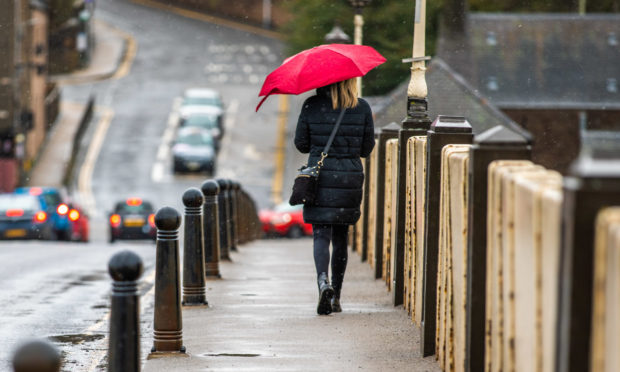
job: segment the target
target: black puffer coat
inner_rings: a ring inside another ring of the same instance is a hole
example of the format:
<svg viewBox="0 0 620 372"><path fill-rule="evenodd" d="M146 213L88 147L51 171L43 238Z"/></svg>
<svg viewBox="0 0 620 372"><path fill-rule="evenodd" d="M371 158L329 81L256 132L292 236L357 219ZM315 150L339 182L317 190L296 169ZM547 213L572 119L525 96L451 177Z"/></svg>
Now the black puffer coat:
<svg viewBox="0 0 620 372"><path fill-rule="evenodd" d="M368 157L374 146L374 126L370 107L365 100L359 99L357 107L347 109L320 173L317 197L313 205L304 205L304 222L314 224L354 224L359 219L364 175L360 157ZM333 109L328 89L319 88L316 95L309 98L305 101L300 114L296 130L295 145L300 152L309 154L308 165L316 165L322 151L328 140L341 109Z"/></svg>

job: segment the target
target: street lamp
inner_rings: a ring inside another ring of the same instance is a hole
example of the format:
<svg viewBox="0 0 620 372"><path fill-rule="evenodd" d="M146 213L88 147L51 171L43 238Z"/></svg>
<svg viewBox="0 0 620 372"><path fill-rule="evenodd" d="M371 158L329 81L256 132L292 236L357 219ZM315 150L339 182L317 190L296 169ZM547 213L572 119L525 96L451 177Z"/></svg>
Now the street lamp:
<svg viewBox="0 0 620 372"><path fill-rule="evenodd" d="M362 14L363 8L369 4L372 0L348 0L355 10L354 21L354 45L362 45L362 28L364 23ZM360 76L357 79L358 96L362 96L362 81Z"/></svg>

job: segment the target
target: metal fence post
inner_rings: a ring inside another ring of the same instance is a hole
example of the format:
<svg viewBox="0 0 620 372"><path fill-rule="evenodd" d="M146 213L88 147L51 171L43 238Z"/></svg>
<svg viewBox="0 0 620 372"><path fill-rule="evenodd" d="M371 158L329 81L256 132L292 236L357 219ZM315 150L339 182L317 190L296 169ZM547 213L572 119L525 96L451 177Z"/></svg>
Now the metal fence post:
<svg viewBox="0 0 620 372"><path fill-rule="evenodd" d="M51 344L45 341L37 341L39 340L26 343L18 348L13 357L12 361L14 372L59 372L61 367L61 357L59 351Z"/></svg>
<svg viewBox="0 0 620 372"><path fill-rule="evenodd" d="M435 350L437 282L440 206L441 157L441 152L444 146L450 144L470 144L473 137L471 125L462 117L439 115L427 133L427 162L426 193L425 222L423 293L421 336L421 349L423 356L433 355Z"/></svg>
<svg viewBox="0 0 620 372"><path fill-rule="evenodd" d="M218 229L220 237L220 259L225 260L230 260L229 249L230 238L228 226L229 214L229 210L228 205L230 184L228 180L224 179L216 179L220 189L218 196L218 202L219 224Z"/></svg>
<svg viewBox="0 0 620 372"><path fill-rule="evenodd" d="M220 191L218 183L213 180L207 180L200 186L204 197L203 212L203 235L205 263L205 275L208 277L220 277L219 267L220 247L219 236L219 228L218 195Z"/></svg>
<svg viewBox="0 0 620 372"><path fill-rule="evenodd" d="M201 190L194 188L189 188L183 195L182 199L185 207L184 234L183 284L183 305L208 305L205 292L204 248L202 217L203 196Z"/></svg>
<svg viewBox="0 0 620 372"><path fill-rule="evenodd" d="M394 306L403 305L404 291L404 260L405 246L406 192L407 152L407 142L410 137L426 135L427 131L430 129L431 121L427 113L427 100L408 97L407 104L407 116L402 122L402 129L399 130L398 136L397 185L397 204L392 207L396 209L396 220L394 224L394 234L395 238L392 244L395 244L395 254L393 258L394 281L392 285L392 298Z"/></svg>
<svg viewBox="0 0 620 372"><path fill-rule="evenodd" d="M498 125L476 136L470 151L468 209L468 247L466 321L466 370L473 372L484 370L485 350L486 283L487 245L487 205L488 183L488 168L490 163L496 160L514 160L531 159L531 147L528 133L516 128L511 129L502 125Z"/></svg>
<svg viewBox="0 0 620 372"><path fill-rule="evenodd" d="M113 256L108 263L108 271L113 280L111 297L110 328L108 355L108 372L140 372L140 304L140 298L137 291L138 280L143 273L143 262L138 255L130 251L121 251Z"/></svg>
<svg viewBox="0 0 620 372"><path fill-rule="evenodd" d="M382 277L383 256L384 214L384 209L382 204L385 196L385 158L386 144L389 139L393 139L398 137L398 133L401 128L399 124L393 122L388 125L378 130L378 137L374 151L377 151L378 159L377 174L373 176L377 180L375 194L371 196L376 200L377 204L375 220L375 250L374 254L375 274L375 278L378 279Z"/></svg>
<svg viewBox="0 0 620 372"><path fill-rule="evenodd" d="M170 207L163 207L156 212L155 223L157 230L156 255L155 297L154 320L154 341L149 358L167 355L186 355L182 337L182 323L179 266L179 242L178 231L181 221L181 215L174 209Z"/></svg>
<svg viewBox="0 0 620 372"><path fill-rule="evenodd" d="M562 208L562 239L560 255L559 279L558 318L556 360L556 372L567 372L588 371L590 366L592 318L595 220L600 209L609 206L620 205L620 149L618 145L620 138L617 132L604 132L595 147L589 148L586 143L582 143L582 154L573 164L569 173L564 179L564 198Z"/></svg>

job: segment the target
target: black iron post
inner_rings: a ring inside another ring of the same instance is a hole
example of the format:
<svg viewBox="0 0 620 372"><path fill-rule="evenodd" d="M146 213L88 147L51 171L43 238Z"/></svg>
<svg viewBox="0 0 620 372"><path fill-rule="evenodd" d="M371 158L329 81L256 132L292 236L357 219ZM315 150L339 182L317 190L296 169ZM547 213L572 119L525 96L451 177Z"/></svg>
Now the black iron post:
<svg viewBox="0 0 620 372"><path fill-rule="evenodd" d="M378 279L382 277L383 255L384 221L385 181L385 177L386 145L388 140L398 138L398 134L401 129L399 124L393 122L388 125L378 130L378 136L375 147L378 157L377 172L374 176L376 180L376 187L374 195L377 205L375 216L375 250L374 254L375 274L375 278Z"/></svg>
<svg viewBox="0 0 620 372"><path fill-rule="evenodd" d="M27 343L19 347L15 353L12 361L14 372L59 372L61 367L61 356L57 348L47 342L36 340Z"/></svg>
<svg viewBox="0 0 620 372"><path fill-rule="evenodd" d="M227 186L228 184L226 203L226 218L227 216L226 225L228 245L229 260L230 258L230 253L233 249L234 244L233 240L234 238L233 227L234 229L233 222L233 200L234 188L233 181L227 178Z"/></svg>
<svg viewBox="0 0 620 372"><path fill-rule="evenodd" d="M392 286L392 298L394 306L403 305L404 291L404 271L405 235L406 209L406 174L409 164L408 165L407 143L409 138L413 136L422 136L427 134L431 124L431 120L428 116L427 111L428 104L426 99L419 99L408 97L407 104L407 116L402 122L402 128L398 134L398 140L397 181L398 185L396 198L397 204L392 207L396 209L396 220L394 224L395 235L395 253L393 259L394 280Z"/></svg>
<svg viewBox="0 0 620 372"><path fill-rule="evenodd" d="M240 187L239 181L231 181L232 186L231 191L231 238L231 251L237 251L239 243L238 228L238 218L239 214L238 207L238 195Z"/></svg>
<svg viewBox="0 0 620 372"><path fill-rule="evenodd" d="M229 249L230 235L229 237L228 220L229 210L228 206L230 182L225 179L216 179L220 189L218 196L219 227L220 243L220 259L225 260L230 260Z"/></svg>
<svg viewBox="0 0 620 372"><path fill-rule="evenodd" d="M138 255L130 251L121 251L113 256L108 263L108 271L113 280L111 298L110 332L108 354L108 372L136 372L140 371L140 301L137 289L138 281L143 271L143 262Z"/></svg>
<svg viewBox="0 0 620 372"><path fill-rule="evenodd" d="M201 190L194 188L189 188L183 195L182 199L185 207L184 236L183 282L183 305L208 305L205 292L204 246L202 213L203 197Z"/></svg>
<svg viewBox="0 0 620 372"><path fill-rule="evenodd" d="M214 180L207 180L200 186L204 197L203 212L203 230L205 265L205 275L208 277L220 277L219 267L220 249L220 245L218 201L218 195L220 191L218 183Z"/></svg>
<svg viewBox="0 0 620 372"><path fill-rule="evenodd" d="M174 209L170 207L163 207L155 214L155 224L157 228L156 257L155 295L154 322L154 341L149 358L167 355L186 355L182 337L182 323L179 266L179 241L178 232L181 222L181 215Z"/></svg>
<svg viewBox="0 0 620 372"><path fill-rule="evenodd" d="M572 165L568 175L564 178L562 214L562 236L559 273L558 326L556 334L557 343L556 356L556 372L567 372L588 371L591 353L592 312L594 261L595 221L598 213L602 207L620 205L620 139L617 133L605 133L595 148L587 148L587 143L582 143L582 154Z"/></svg>
<svg viewBox="0 0 620 372"><path fill-rule="evenodd" d="M439 237L440 201L441 164L441 153L444 146L451 144L471 144L473 137L471 125L462 117L439 115L427 133L427 156L425 221L423 295L421 334L421 349L424 357L435 354L437 276Z"/></svg>
<svg viewBox="0 0 620 372"><path fill-rule="evenodd" d="M510 128L502 125L498 125L474 137L474 143L470 150L470 158L468 196L468 253L467 276L466 325L466 371L475 372L484 370L485 348L486 292L487 234L487 205L488 183L488 168L490 163L496 160L511 160L530 159L531 153L529 134L517 128Z"/></svg>

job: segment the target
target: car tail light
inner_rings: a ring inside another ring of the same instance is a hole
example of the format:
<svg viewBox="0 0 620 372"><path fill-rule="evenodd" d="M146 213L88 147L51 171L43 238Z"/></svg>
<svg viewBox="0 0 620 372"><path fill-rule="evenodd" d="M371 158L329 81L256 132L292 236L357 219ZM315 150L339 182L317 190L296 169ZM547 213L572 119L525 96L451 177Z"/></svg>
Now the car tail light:
<svg viewBox="0 0 620 372"><path fill-rule="evenodd" d="M75 209L71 209L68 214L69 220L75 222L73 221L77 221L80 217L80 212Z"/></svg>
<svg viewBox="0 0 620 372"><path fill-rule="evenodd" d="M66 215L69 211L69 207L65 204L59 204L57 208L57 213L60 215Z"/></svg>
<svg viewBox="0 0 620 372"><path fill-rule="evenodd" d="M47 215L45 212L41 211L39 212L37 212L34 217L34 221L37 223L42 223L46 221L47 219Z"/></svg>
<svg viewBox="0 0 620 372"><path fill-rule="evenodd" d="M155 228L155 214L150 214L148 218L148 221L151 227L154 228Z"/></svg>
<svg viewBox="0 0 620 372"><path fill-rule="evenodd" d="M126 204L130 206L140 206L142 203L142 199L138 198L129 198L126 200Z"/></svg>
<svg viewBox="0 0 620 372"><path fill-rule="evenodd" d="M33 187L29 189L29 192L31 195L38 196L42 194L42 189L39 187Z"/></svg>
<svg viewBox="0 0 620 372"><path fill-rule="evenodd" d="M23 216L24 212L23 209L10 209L5 212L7 217L19 217Z"/></svg>
<svg viewBox="0 0 620 372"><path fill-rule="evenodd" d="M110 223L112 227L116 227L120 226L121 220L121 219L120 215L116 214L114 214L110 216Z"/></svg>

